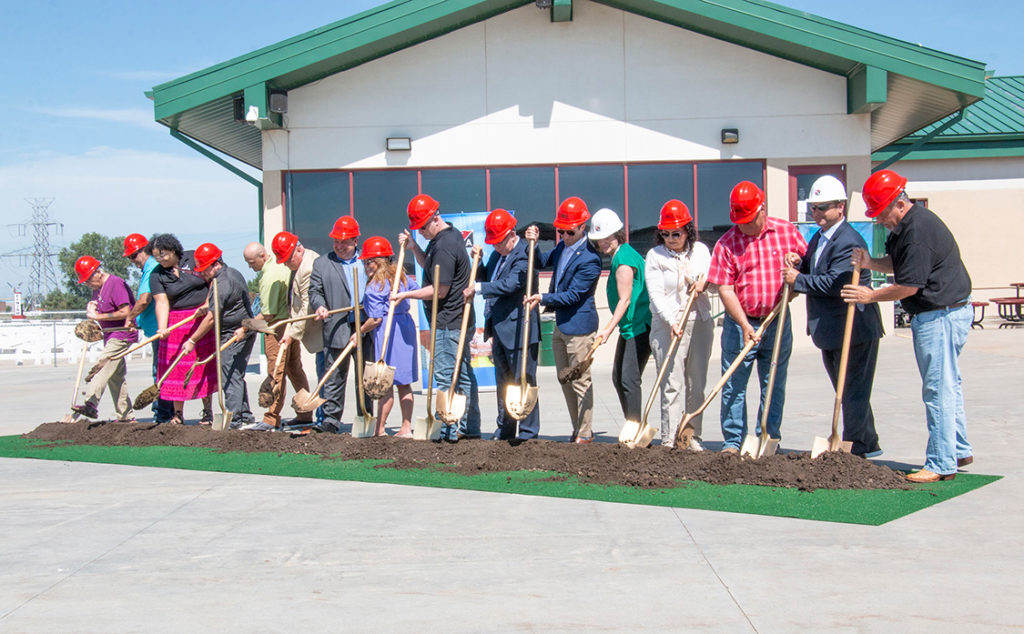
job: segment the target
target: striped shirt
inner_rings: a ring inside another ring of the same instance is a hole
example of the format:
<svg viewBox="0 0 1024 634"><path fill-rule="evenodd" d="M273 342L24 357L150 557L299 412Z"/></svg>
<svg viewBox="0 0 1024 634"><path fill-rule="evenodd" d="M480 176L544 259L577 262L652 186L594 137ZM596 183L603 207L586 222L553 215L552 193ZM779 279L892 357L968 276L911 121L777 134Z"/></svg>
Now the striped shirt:
<svg viewBox="0 0 1024 634"><path fill-rule="evenodd" d="M785 253L793 252L803 256L806 252L807 244L795 226L786 220L768 217L763 231L757 236L748 236L742 233L737 226L730 228L714 246L708 280L712 284L733 286L742 308L749 317L759 318L768 316L779 297L783 281L782 271Z"/></svg>

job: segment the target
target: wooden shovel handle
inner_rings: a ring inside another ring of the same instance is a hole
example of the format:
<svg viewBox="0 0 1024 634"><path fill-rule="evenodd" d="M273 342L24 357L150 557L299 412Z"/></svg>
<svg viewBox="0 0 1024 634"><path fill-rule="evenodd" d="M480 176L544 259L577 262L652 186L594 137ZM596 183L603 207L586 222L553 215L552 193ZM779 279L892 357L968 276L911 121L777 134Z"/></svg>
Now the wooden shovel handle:
<svg viewBox="0 0 1024 634"><path fill-rule="evenodd" d="M160 388L171 372L182 359L185 355L186 351L182 348L177 355L172 361L165 372L159 379L156 384L157 388Z"/></svg>
<svg viewBox="0 0 1024 634"><path fill-rule="evenodd" d="M673 335L669 348L660 368L650 395L645 406L641 422L645 425L648 416L674 354L682 337L682 333L698 293L703 276L702 274L692 285L687 302L680 318L676 323L677 328L680 332L679 336Z"/></svg>
<svg viewBox="0 0 1024 634"><path fill-rule="evenodd" d="M436 338L436 324L438 303L439 299L438 294L438 286L433 283L433 296L431 310L429 345L429 357L427 381L427 418L428 422L433 422L433 410L432 405L434 362ZM435 265L432 279L436 281L439 277L439 265Z"/></svg>
<svg viewBox="0 0 1024 634"><path fill-rule="evenodd" d="M224 352L229 346L242 338L237 333L228 340L223 344L219 347L220 352ZM197 366L204 365L208 363L216 357L217 353L215 352L206 358L196 362L194 365Z"/></svg>
<svg viewBox="0 0 1024 634"><path fill-rule="evenodd" d="M269 328L276 331L279 326L297 322L316 318L316 313L312 313L307 315L278 321L273 324L269 325ZM328 316L344 312L352 311L355 306L349 306L326 311Z"/></svg>
<svg viewBox="0 0 1024 634"><path fill-rule="evenodd" d="M317 395L329 379L348 355L354 350L356 346L355 342L350 342L342 351L336 359L324 374L322 378L312 392L312 395Z"/></svg>
<svg viewBox="0 0 1024 634"><path fill-rule="evenodd" d="M831 446L833 443L838 444L838 426L839 418L842 407L842 401L845 389L845 385L849 355L856 304L850 303L847 307L847 312L839 367L836 386L836 393L832 421L832 432L830 439L830 450L838 450L838 446ZM855 286L859 284L861 268L859 260L854 266L850 284Z"/></svg>
<svg viewBox="0 0 1024 634"><path fill-rule="evenodd" d="M156 334L138 343L125 351L111 357L111 360L118 360L127 356L133 352L160 338L160 334ZM193 320L197 317L198 310L181 321L167 328L166 332L170 332L185 325Z"/></svg>
<svg viewBox="0 0 1024 634"><path fill-rule="evenodd" d="M361 317L360 293L358 272L354 267L352 271L353 282L352 286L353 292L353 303L355 327L356 349L357 355L356 359L357 399L357 410L364 419L366 415L365 410L365 402L362 372L363 359L362 348Z"/></svg>
<svg viewBox="0 0 1024 634"><path fill-rule="evenodd" d="M72 406L73 408L77 403L77 399L83 374L85 359L91 342L84 342L78 366L75 384L73 393Z"/></svg>
<svg viewBox="0 0 1024 634"><path fill-rule="evenodd" d="M529 328L532 305L528 304L524 312L522 347L522 355L520 375L521 393L525 394L527 382L527 367L529 340ZM528 266L525 296L529 298L532 294L532 287L534 264L534 253L536 240L530 239L528 245Z"/></svg>
<svg viewBox="0 0 1024 634"><path fill-rule="evenodd" d="M460 329L460 334L455 359L455 364L453 370L453 374L450 385L450 391L453 395L456 389L460 372L460 368L467 331L470 313L473 308L473 303L471 299L465 301ZM469 286L474 284L480 254L478 250L474 255L472 262L469 281ZM436 286L436 279L434 283Z"/></svg>
<svg viewBox="0 0 1024 634"><path fill-rule="evenodd" d="M773 347L761 421L760 422L762 447L768 436L767 423L772 399L777 368L777 363L781 348L781 344L790 294L790 286L784 281L779 305L781 309L778 315L778 320Z"/></svg>
<svg viewBox="0 0 1024 634"><path fill-rule="evenodd" d="M391 334L391 327L395 310L398 302L393 300L389 304L389 311L385 323L384 337L382 343L382 349L378 357L378 362L383 362L385 358ZM404 267L405 247L404 241L400 246L396 269L392 285L392 293L397 293L399 282Z"/></svg>

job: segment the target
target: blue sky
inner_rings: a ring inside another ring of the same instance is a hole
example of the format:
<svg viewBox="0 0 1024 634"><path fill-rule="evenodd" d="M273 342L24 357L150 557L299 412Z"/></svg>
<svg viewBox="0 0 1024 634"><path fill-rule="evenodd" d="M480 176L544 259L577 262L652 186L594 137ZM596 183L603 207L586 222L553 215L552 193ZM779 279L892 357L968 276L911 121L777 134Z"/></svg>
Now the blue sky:
<svg viewBox="0 0 1024 634"><path fill-rule="evenodd" d="M143 0L0 0L0 45L7 77L0 91L7 115L0 132L0 254L31 245L11 224L28 220L32 212L25 198L54 197L50 217L64 224L64 234L50 237L58 249L88 231L115 234L172 231L190 248L210 239L224 249L231 264L250 276L238 253L247 242L256 238L255 188L171 138L164 127L153 122L151 102L142 94L153 86L378 5L374 0L315 0L224 2L181 0L172 3ZM1024 25L1024 1L979 1L968 7L961 2L914 0L791 1L782 4L982 62L999 74L1024 74L1018 30ZM0 258L0 297L9 297L9 284L26 283L29 271L17 258Z"/></svg>

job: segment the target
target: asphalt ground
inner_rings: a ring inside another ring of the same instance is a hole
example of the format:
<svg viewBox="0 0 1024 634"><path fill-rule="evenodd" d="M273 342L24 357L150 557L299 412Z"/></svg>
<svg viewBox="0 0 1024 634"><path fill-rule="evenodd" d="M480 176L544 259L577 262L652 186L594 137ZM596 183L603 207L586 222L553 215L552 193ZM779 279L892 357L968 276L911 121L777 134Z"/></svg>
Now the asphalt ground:
<svg viewBox="0 0 1024 634"><path fill-rule="evenodd" d="M1024 558L1019 554L1024 490L1018 449L1023 441L1020 395L1024 379L1024 330L973 330L961 359L970 438L976 459L969 471L1006 476L993 484L878 527L717 512L402 486L20 459L0 459L0 630L20 632L294 631L311 628L350 631L637 631L641 630L780 631L998 631L1024 628ZM927 433L909 330L895 330L882 340L873 400L884 456L876 460L900 468L920 466ZM0 369L0 436L21 433L66 414L76 367L2 365ZM827 435L834 397L817 352L805 346L795 349L789 374L782 446L785 451L808 450L815 435ZM553 368L540 369L541 436L566 439L571 430ZM622 418L606 364L595 366L595 429L603 441L615 441ZM710 449L720 444L717 401L705 415L705 442ZM129 382L134 394L150 383L147 362L130 365ZM486 433L496 410L493 392L481 395ZM719 376L717 332L709 384ZM651 364L644 379L649 386L657 370ZM113 415L106 395L100 414ZM191 403L185 413L194 421L198 407ZM260 378L251 374L252 400Z"/></svg>

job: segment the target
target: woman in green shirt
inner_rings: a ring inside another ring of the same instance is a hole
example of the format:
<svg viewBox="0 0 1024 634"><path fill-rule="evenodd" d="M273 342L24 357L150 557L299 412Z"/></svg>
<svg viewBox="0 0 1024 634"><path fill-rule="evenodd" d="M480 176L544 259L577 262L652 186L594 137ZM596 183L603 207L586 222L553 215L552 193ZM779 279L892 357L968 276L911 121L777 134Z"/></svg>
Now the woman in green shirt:
<svg viewBox="0 0 1024 634"><path fill-rule="evenodd" d="M643 257L627 243L623 223L614 211L602 208L591 217L592 228L588 235L600 253L612 256L611 268L613 279L609 279L606 287L609 308L613 311L611 319L596 337L603 343L609 339L617 325L619 330L619 339L616 347L612 378L626 420L639 421L642 413L642 375L651 353L649 341L651 314L644 276L645 264Z"/></svg>

